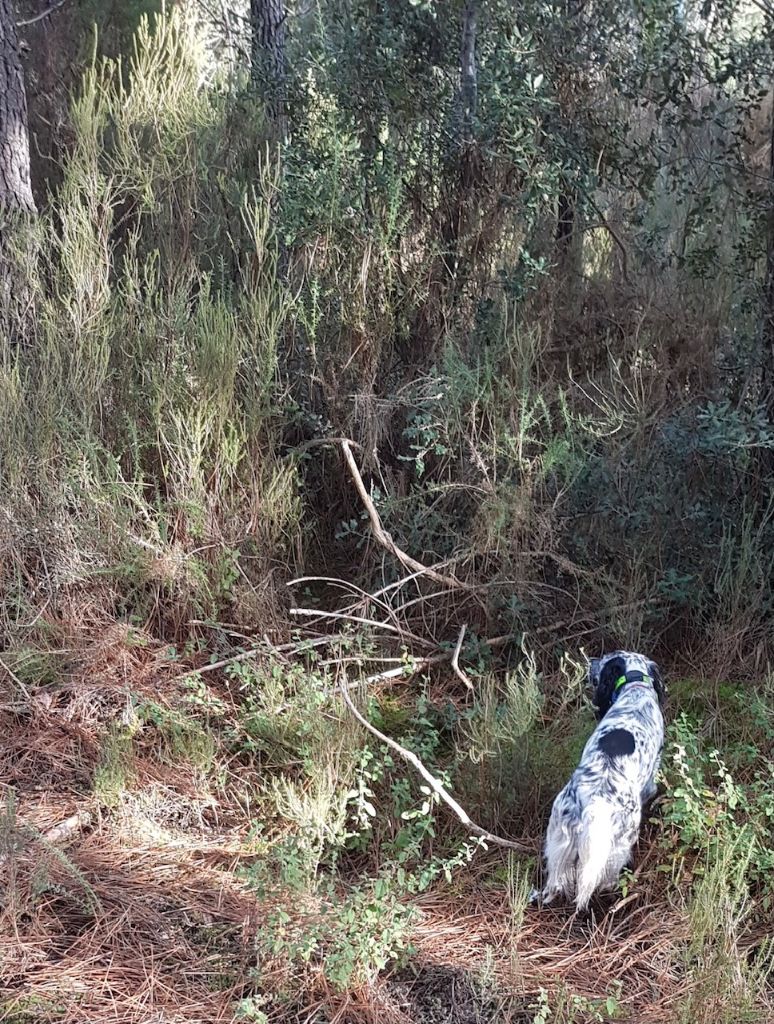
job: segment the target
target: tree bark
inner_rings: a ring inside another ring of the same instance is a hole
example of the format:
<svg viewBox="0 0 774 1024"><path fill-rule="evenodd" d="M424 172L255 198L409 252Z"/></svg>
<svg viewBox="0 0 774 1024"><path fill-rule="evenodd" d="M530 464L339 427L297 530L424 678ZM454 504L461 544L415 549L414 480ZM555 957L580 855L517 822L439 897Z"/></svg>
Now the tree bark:
<svg viewBox="0 0 774 1024"><path fill-rule="evenodd" d="M555 236L557 263L561 271L565 271L569 265L576 225L578 194L570 176L564 180L557 204L557 220ZM559 99L561 114L570 124L575 118L575 108L579 93L582 88L576 66L570 60L560 78ZM583 9L585 0L565 0L565 11L570 38L575 37L576 52L583 53L583 29L579 22Z"/></svg>
<svg viewBox="0 0 774 1024"><path fill-rule="evenodd" d="M771 111L769 150L769 188L766 233L766 241L767 253L762 316L762 384L763 396L770 418L774 423L774 102ZM771 452L768 459L771 461Z"/></svg>
<svg viewBox="0 0 774 1024"><path fill-rule="evenodd" d="M286 13L283 0L250 0L251 44L251 80L254 86L263 90L269 112L280 130L280 134L284 137L286 133L285 86L286 72L285 29Z"/></svg>
<svg viewBox="0 0 774 1024"><path fill-rule="evenodd" d="M462 133L464 141L469 141L473 135L473 127L477 104L477 82L476 43L478 0L466 0L462 18L461 74Z"/></svg>
<svg viewBox="0 0 774 1024"><path fill-rule="evenodd" d="M18 38L12 0L0 0L0 209L20 213L35 213L36 209L31 187L27 105L23 74L19 57Z"/></svg>

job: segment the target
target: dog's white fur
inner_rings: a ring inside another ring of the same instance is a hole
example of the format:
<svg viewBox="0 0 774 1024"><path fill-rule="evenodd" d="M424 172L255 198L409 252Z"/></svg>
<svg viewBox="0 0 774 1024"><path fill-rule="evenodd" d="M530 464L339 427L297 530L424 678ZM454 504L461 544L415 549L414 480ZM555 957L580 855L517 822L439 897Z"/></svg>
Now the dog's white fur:
<svg viewBox="0 0 774 1024"><path fill-rule="evenodd" d="M664 735L664 723L661 707L665 694L658 665L638 653L618 651L590 662L589 679L596 692L594 700L601 721L585 746L578 768L554 802L545 841L546 882L541 894L532 894L546 904L559 896L574 897L577 912L585 910L595 890L615 887L622 868L629 862L640 827L643 806L656 794L655 777L659 767ZM626 675L629 681L618 688L615 683Z"/></svg>

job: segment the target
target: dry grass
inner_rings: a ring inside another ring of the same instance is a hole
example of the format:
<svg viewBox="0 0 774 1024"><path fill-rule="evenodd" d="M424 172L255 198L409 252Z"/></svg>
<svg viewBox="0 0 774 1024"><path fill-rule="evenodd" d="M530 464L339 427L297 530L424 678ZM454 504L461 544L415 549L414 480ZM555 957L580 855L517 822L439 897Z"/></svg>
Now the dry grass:
<svg viewBox="0 0 774 1024"><path fill-rule="evenodd" d="M216 769L207 774L164 757L153 728L143 727L134 736L132 770L117 806L101 807L93 792L93 779L104 755L105 730L126 719L129 691L171 707L182 695L180 666L167 663L159 646L117 627L84 642L67 684L37 692L27 712L1 714L0 793L15 793L15 813L0 829L8 854L0 863L4 891L0 925L1 1020L21 1024L41 1022L218 1022L235 1020L239 1001L256 995L268 1021L393 1022L397 1024L465 1024L488 1019L532 1023L541 991L573 993L590 1001L567 1020L599 1021L591 1007L620 984L619 1009L626 1021L659 1024L678 1021L688 988L681 953L688 939L688 917L659 871L658 826L647 826L638 852L638 883L629 898L597 902L592 921L573 920L565 910L519 912L510 901L505 852L491 849L453 877L413 900L419 913L412 934L413 953L406 969L384 972L376 983L337 993L317 965L301 971L258 952L257 938L271 908L242 879L238 871L258 855L249 803L254 769L221 753ZM56 849L39 836L78 811L90 811L93 824ZM230 699L228 686L214 672L205 678L226 704ZM536 820L531 840L538 843L543 822Z"/></svg>

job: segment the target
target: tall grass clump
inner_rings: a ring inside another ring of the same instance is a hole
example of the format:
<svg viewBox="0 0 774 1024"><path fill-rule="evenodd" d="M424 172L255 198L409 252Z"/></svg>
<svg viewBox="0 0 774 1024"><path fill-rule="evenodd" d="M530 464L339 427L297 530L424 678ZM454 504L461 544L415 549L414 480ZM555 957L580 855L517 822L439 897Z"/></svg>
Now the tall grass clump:
<svg viewBox="0 0 774 1024"><path fill-rule="evenodd" d="M270 211L278 173L276 158L257 136L236 146L229 130L230 101L216 81L192 20L176 11L141 25L129 61L95 60L72 107L73 145L64 160L62 183L36 227L33 318L23 345L5 348L0 365L0 413L6 426L0 441L0 529L5 643L13 647L15 629L43 599L58 613L77 591L102 592L105 612L153 621L171 636L193 616L204 617L237 603L248 617L273 611L271 571L287 557L297 538L298 496L295 472L279 459L277 355L290 300L277 274L277 243ZM248 181L233 165L250 157L255 172Z"/></svg>
<svg viewBox="0 0 774 1024"><path fill-rule="evenodd" d="M519 832L539 816L573 770L593 724L593 717L583 693L584 669L569 660L563 660L556 684L548 688L538 669L534 653L525 653L515 668L503 677L491 672L476 682L476 700L459 721L459 755L456 776L468 802L480 803L478 814L490 823L490 827Z"/></svg>

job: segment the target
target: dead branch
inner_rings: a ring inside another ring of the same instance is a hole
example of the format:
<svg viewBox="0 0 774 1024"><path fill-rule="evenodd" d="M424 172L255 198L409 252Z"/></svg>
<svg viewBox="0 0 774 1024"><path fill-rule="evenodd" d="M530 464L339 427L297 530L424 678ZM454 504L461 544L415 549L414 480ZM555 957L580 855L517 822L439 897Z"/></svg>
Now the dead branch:
<svg viewBox="0 0 774 1024"><path fill-rule="evenodd" d="M431 789L453 812L460 821L475 835L485 841L523 853L534 853L533 849L525 844L503 838L490 833L473 822L467 813L446 790L440 781L434 777L415 754L403 747L394 740L379 731L359 712L351 698L346 685L341 685L340 689L344 700L353 715L360 724L416 769Z"/></svg>
<svg viewBox="0 0 774 1024"><path fill-rule="evenodd" d="M372 596L377 599L383 595L402 588L409 583L425 575L425 568L422 569L389 584L374 592ZM437 571L438 567L450 564L455 559L448 559L431 567L432 571Z"/></svg>
<svg viewBox="0 0 774 1024"><path fill-rule="evenodd" d="M398 620L394 610L386 601L381 600L378 594L372 594L350 581L328 576L303 576L289 581L286 585L289 588L303 583L316 582L327 583L338 588L352 592L361 596L364 603L371 602L378 604L393 621L398 625Z"/></svg>
<svg viewBox="0 0 774 1024"><path fill-rule="evenodd" d="M428 656L416 659L397 668L369 676L359 682L366 684L380 682L398 678L402 676L408 678L429 667L449 661L453 654L452 650L444 650ZM493 648L501 647L519 638L517 634L505 634L485 641L488 647Z"/></svg>
<svg viewBox="0 0 774 1024"><path fill-rule="evenodd" d="M17 27L26 27L37 23L43 20L55 12L65 4L68 0L55 0L36 15L26 19L17 21L16 23Z"/></svg>
<svg viewBox="0 0 774 1024"><path fill-rule="evenodd" d="M92 824L92 813L87 810L82 809L42 834L28 825L20 824L18 828L19 834L29 841L38 841L47 846L52 846L65 842L71 838L78 832ZM0 856L0 868L4 867L11 859L11 853Z"/></svg>
<svg viewBox="0 0 774 1024"><path fill-rule="evenodd" d="M64 842L71 838L74 834L83 829L89 827L92 821L92 816L90 812L86 810L82 810L71 816L47 831L42 837L45 842L53 844Z"/></svg>
<svg viewBox="0 0 774 1024"><path fill-rule="evenodd" d="M397 558L404 566L442 585L474 592L477 588L450 575L445 575L425 565L413 558L397 546L389 532L385 530L376 507L368 493L352 452L352 442L347 439L338 439L351 475L369 517L374 535L377 541Z"/></svg>
<svg viewBox="0 0 774 1024"><path fill-rule="evenodd" d="M462 645L467 628L467 624L463 624L460 629L456 645L451 662L452 668L457 676L460 678L467 688L472 692L474 688L467 676L461 669L459 665L459 657Z"/></svg>
<svg viewBox="0 0 774 1024"><path fill-rule="evenodd" d="M301 617L324 618L349 621L355 623L368 625L394 633L403 638L407 638L428 647L428 641L399 626L389 623L341 612L330 612L317 609L291 608L288 613L292 616Z"/></svg>
<svg viewBox="0 0 774 1024"><path fill-rule="evenodd" d="M403 664L397 668L374 674L361 681L366 684L386 681L403 677L408 678L431 666L448 661L450 652L440 652L431 656L415 659L411 662Z"/></svg>

